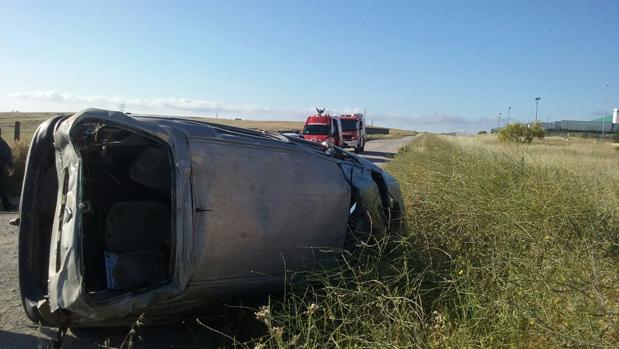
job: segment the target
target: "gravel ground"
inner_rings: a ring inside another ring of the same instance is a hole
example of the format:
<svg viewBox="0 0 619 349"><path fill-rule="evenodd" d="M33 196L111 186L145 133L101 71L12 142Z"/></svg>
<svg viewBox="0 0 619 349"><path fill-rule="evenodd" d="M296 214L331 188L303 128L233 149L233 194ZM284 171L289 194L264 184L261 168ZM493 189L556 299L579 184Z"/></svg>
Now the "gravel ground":
<svg viewBox="0 0 619 349"><path fill-rule="evenodd" d="M17 241L17 227L9 225L9 220L18 216L14 213L0 212L0 348L19 348L46 347L44 338L48 338L55 331L41 328L29 321L26 317L21 304L19 293L19 285L17 271L17 260L18 256Z"/></svg>

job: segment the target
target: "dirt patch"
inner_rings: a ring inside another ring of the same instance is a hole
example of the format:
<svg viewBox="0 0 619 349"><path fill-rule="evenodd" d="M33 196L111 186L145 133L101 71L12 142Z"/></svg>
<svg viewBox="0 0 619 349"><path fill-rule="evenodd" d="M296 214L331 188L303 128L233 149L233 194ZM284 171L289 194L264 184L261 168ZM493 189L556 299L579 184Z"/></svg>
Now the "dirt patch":
<svg viewBox="0 0 619 349"><path fill-rule="evenodd" d="M11 214L2 212L0 215L0 347L5 348L11 347L16 348L36 347L40 345L46 348L46 337L49 338L45 331L28 320L22 307L20 297L18 275L18 234L17 227L9 225L8 221L13 218L17 217L17 214Z"/></svg>

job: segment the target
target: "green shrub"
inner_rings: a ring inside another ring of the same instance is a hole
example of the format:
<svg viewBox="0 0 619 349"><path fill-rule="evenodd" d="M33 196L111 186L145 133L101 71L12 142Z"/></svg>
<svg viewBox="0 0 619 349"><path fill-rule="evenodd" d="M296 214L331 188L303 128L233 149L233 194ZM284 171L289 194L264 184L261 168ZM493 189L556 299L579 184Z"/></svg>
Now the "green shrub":
<svg viewBox="0 0 619 349"><path fill-rule="evenodd" d="M520 123L514 123L507 125L503 128L499 130L498 136L501 141L506 142L527 143L531 143L534 138L543 139L545 135L545 131L540 122L534 122L533 124L527 125Z"/></svg>
<svg viewBox="0 0 619 349"><path fill-rule="evenodd" d="M480 131L479 130L477 134L479 135L483 135L488 133L487 132L486 130L481 130Z"/></svg>

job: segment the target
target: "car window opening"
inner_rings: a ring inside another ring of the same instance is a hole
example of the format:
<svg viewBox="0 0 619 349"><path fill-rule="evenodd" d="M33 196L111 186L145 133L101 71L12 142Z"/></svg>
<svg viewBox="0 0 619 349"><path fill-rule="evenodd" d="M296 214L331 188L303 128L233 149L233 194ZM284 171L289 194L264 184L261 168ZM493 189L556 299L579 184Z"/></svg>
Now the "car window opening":
<svg viewBox="0 0 619 349"><path fill-rule="evenodd" d="M171 153L167 144L132 131L101 124L84 126L83 132L89 136L79 137L77 144L83 164L83 202L87 202L89 208L83 217L82 240L83 273L86 289L95 300L99 300L136 290L153 287L170 279L173 228L172 161Z"/></svg>
<svg viewBox="0 0 619 349"><path fill-rule="evenodd" d="M356 131L357 129L357 120L345 119L343 119L341 120L342 128L344 131Z"/></svg>

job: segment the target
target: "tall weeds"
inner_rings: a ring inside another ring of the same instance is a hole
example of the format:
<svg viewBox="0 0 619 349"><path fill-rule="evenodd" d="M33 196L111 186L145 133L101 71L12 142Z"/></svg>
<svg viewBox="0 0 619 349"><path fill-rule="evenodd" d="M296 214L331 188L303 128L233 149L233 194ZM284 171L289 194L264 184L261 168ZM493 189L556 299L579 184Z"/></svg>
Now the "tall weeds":
<svg viewBox="0 0 619 349"><path fill-rule="evenodd" d="M547 157L548 146L538 145L524 146L485 144L424 135L405 149L388 165L388 170L399 179L406 204L407 231L402 235L387 235L370 242L359 242L354 252L344 254L338 267L305 274L307 286L291 285L284 298L260 310L257 317L268 327L268 334L253 344L266 347L458 347L614 347L619 341L619 191L605 156L599 162L591 161L581 149L555 148L561 156Z"/></svg>

